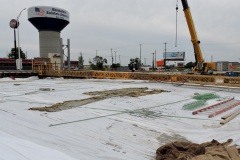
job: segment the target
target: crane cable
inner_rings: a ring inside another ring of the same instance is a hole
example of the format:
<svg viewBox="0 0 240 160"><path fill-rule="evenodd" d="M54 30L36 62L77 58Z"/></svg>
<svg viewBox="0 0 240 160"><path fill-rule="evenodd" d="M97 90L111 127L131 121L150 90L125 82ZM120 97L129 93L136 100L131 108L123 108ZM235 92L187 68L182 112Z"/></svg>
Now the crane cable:
<svg viewBox="0 0 240 160"><path fill-rule="evenodd" d="M177 27L177 22L178 8L178 0L177 0L176 7L176 32L175 43L175 47L177 47L177 29L178 25Z"/></svg>

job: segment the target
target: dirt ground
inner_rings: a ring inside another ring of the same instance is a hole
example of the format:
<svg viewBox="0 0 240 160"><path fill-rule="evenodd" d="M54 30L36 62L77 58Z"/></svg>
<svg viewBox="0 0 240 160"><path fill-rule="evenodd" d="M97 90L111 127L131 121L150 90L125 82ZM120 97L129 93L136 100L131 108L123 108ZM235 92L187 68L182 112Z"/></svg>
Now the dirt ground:
<svg viewBox="0 0 240 160"><path fill-rule="evenodd" d="M170 91L160 90L150 90L146 87L144 88L128 88L112 90L102 91L91 92L83 93L94 97L92 97L88 98L79 100L75 100L65 101L62 103L58 103L51 106L44 107L30 108L29 110L41 111L50 112L55 112L63 110L65 110L73 108L78 107L91 103L114 97L122 97L126 96L131 97L136 97L154 94L158 94L164 92L168 92Z"/></svg>

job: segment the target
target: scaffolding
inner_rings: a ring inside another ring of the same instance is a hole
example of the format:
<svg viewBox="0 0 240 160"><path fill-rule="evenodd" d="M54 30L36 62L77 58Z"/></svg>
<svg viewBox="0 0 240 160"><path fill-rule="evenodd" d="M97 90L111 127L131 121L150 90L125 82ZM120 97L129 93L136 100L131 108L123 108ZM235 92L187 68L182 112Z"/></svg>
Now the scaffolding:
<svg viewBox="0 0 240 160"><path fill-rule="evenodd" d="M156 82L162 82L178 84L189 84L187 83L202 85L226 86L240 87L240 77L230 77L226 76L210 75L205 75L183 74L166 74L162 73L140 72L119 72L107 71L85 70L58 70L54 67L55 65L51 63L45 62L34 61L33 64L32 68L33 72L37 71L39 76L46 77L57 77L80 78L86 78L109 79L123 79L142 80L146 80Z"/></svg>

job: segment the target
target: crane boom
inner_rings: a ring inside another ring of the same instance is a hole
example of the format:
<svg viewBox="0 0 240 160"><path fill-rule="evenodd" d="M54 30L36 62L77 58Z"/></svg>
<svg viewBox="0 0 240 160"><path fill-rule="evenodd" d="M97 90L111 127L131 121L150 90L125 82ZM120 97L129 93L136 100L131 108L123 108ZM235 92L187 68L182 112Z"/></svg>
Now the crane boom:
<svg viewBox="0 0 240 160"><path fill-rule="evenodd" d="M186 19L190 34L192 43L193 43L194 50L195 54L195 58L196 62L204 62L200 46L200 41L198 39L196 31L192 17L189 6L188 7L188 3L187 0L182 0L182 3L184 12Z"/></svg>
<svg viewBox="0 0 240 160"><path fill-rule="evenodd" d="M192 17L190 10L190 8L188 4L187 0L181 0L183 8L183 9L187 23L189 30L191 38L192 44L193 44L195 59L197 64L193 71L196 72L201 72L199 73L204 74L210 71L211 70L212 72L215 68L216 67L214 62L204 62L203 55L202 57L202 52L200 46L200 42L197 36L197 34Z"/></svg>

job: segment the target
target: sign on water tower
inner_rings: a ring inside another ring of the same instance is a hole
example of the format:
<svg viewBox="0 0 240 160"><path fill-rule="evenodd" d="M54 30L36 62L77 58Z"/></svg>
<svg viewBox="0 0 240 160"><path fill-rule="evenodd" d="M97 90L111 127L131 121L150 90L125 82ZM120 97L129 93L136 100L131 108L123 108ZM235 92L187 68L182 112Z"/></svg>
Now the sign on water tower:
<svg viewBox="0 0 240 160"><path fill-rule="evenodd" d="M37 6L29 8L28 13L28 18L40 17L51 18L61 19L64 20L69 21L69 12L63 9L55 7L43 6Z"/></svg>
<svg viewBox="0 0 240 160"><path fill-rule="evenodd" d="M28 20L40 31L52 31L61 32L69 23L69 12L63 9L57 7L43 6L33 6L35 7L30 7L28 10Z"/></svg>

